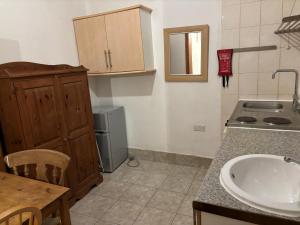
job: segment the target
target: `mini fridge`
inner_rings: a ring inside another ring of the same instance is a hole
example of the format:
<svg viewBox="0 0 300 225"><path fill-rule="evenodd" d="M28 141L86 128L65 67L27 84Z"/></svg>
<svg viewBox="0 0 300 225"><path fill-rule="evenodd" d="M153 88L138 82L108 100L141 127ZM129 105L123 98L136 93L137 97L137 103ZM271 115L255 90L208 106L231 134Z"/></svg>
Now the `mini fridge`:
<svg viewBox="0 0 300 225"><path fill-rule="evenodd" d="M99 106L93 108L94 126L96 134L96 138L100 156L102 161L102 164L104 172L112 172L124 162L128 157L128 148L126 130L125 114L124 107L120 106Z"/></svg>

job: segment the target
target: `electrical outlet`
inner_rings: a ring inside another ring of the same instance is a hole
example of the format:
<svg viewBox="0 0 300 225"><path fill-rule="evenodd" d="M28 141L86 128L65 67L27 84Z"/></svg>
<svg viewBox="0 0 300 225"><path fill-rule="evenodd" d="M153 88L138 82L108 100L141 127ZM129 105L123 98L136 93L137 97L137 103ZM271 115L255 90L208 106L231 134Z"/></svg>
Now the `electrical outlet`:
<svg viewBox="0 0 300 225"><path fill-rule="evenodd" d="M206 131L206 127L203 125L194 125L193 130L196 131L205 132Z"/></svg>

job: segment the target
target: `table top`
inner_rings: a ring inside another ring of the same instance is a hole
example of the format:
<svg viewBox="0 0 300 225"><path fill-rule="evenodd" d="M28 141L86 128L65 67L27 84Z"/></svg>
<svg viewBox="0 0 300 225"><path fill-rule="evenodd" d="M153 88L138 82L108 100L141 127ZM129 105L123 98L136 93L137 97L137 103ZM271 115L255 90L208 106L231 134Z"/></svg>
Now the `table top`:
<svg viewBox="0 0 300 225"><path fill-rule="evenodd" d="M36 207L42 210L47 206L59 198L63 196L68 193L70 189L65 187L60 186L51 184L44 182L22 177L7 173L3 172L0 172L0 213L4 212L10 208L21 204L23 205Z"/></svg>

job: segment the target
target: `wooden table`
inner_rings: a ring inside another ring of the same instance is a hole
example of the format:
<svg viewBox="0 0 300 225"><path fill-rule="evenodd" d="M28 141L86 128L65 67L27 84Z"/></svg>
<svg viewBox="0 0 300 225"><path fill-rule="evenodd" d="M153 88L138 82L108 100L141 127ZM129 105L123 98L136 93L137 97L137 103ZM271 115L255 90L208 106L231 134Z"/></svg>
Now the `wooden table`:
<svg viewBox="0 0 300 225"><path fill-rule="evenodd" d="M23 205L36 207L40 209L44 218L54 213L58 208L60 212L61 222L62 225L71 225L69 210L69 206L68 199L70 196L70 189L68 188L43 182L31 179L13 175L5 172L0 172L0 213L10 208L21 204Z"/></svg>

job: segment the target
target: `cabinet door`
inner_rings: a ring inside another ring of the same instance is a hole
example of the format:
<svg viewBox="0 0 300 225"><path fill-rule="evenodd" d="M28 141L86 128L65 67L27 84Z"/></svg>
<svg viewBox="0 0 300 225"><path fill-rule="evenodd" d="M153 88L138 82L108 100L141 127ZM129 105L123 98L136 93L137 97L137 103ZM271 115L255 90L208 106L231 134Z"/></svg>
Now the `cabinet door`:
<svg viewBox="0 0 300 225"><path fill-rule="evenodd" d="M77 181L79 185L89 178L89 176L95 173L95 162L97 161L93 153L95 143L93 141L92 135L88 132L76 137L77 138L70 139L69 144L70 142L70 149L72 150L72 154L75 159L76 159Z"/></svg>
<svg viewBox="0 0 300 225"><path fill-rule="evenodd" d="M57 92L54 78L50 77L45 77L43 78L29 79L19 80L13 83L16 89L16 94L19 107L21 120L23 127L23 133L27 148L35 148L45 146L59 146L63 145L62 124L60 120L61 115L58 108L59 106Z"/></svg>
<svg viewBox="0 0 300 225"><path fill-rule="evenodd" d="M107 45L104 16L99 16L97 17L93 17L85 19L77 20L74 21L74 25L80 63L90 70L89 73L100 73L109 72L108 60L107 51Z"/></svg>
<svg viewBox="0 0 300 225"><path fill-rule="evenodd" d="M135 71L144 70L143 50L139 9L135 9L111 14L105 16L106 32L107 32L108 48L110 52L111 66L111 72L116 72Z"/></svg>
<svg viewBox="0 0 300 225"><path fill-rule="evenodd" d="M61 95L63 100L63 110L66 129L66 133L68 140L71 157L73 174L76 170L76 176L74 175L71 179L71 186L74 187L75 192L87 186L93 182L92 180L97 176L99 177L100 173L98 173L98 157L96 147L95 135L93 129L92 116L87 79L85 75L76 75L72 76L64 76L59 78Z"/></svg>

